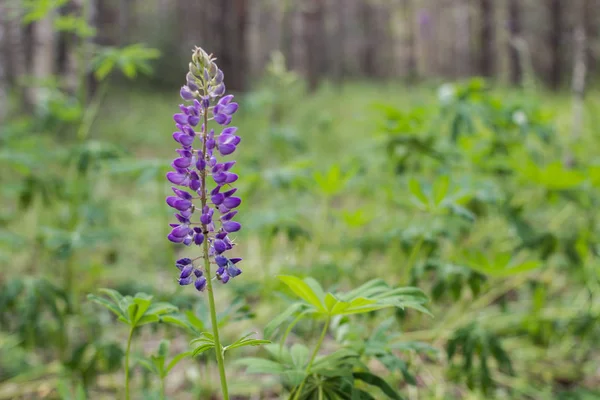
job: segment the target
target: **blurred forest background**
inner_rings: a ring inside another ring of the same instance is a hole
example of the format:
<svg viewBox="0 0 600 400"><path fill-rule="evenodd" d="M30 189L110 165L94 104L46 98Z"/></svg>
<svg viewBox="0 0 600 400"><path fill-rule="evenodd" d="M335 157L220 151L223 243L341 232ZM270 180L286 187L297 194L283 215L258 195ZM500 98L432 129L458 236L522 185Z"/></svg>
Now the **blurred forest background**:
<svg viewBox="0 0 600 400"><path fill-rule="evenodd" d="M177 284L176 258L197 256L196 249L175 245L166 239L174 216L165 202L170 186L165 177L174 158L173 119L194 45L214 54L240 107L233 121L242 140L236 153L242 230L234 235L243 275L215 291L223 342L229 344L250 330L276 344L226 353L233 399L282 399L309 377L308 357L317 342L324 345L313 356L340 363L310 375L301 399L317 399L328 388L332 399L380 399L439 400L475 399L592 400L600 399L600 135L600 100L597 83L600 76L600 0L0 0L0 399L123 399L124 373L130 364L133 399L221 399L213 356L187 357L191 341L208 329L208 312L204 295ZM329 292L348 295L372 280L387 291L410 285L416 310L432 312L433 318L394 303L394 308L338 318L318 334L322 321L294 311L297 298L276 276L282 274L313 278ZM95 303L114 305L98 293L110 293L119 306L128 301L99 288L109 288L143 302L157 301L160 314L135 332L133 346L126 345L127 326Z"/></svg>
<svg viewBox="0 0 600 400"><path fill-rule="evenodd" d="M50 6L54 3L64 4L44 18L23 26L16 17L24 13L27 3L4 0L1 8L2 90L22 77L42 81L57 73L75 90L78 64L85 55L74 55L79 39L106 46L140 42L159 49L163 55L157 66L154 78L157 83L175 84L184 71L190 48L197 43L209 43L228 79L230 88L236 90L248 89L261 76L272 52L277 50L283 53L289 68L298 72L315 88L321 80L339 81L364 78L417 80L460 78L477 75L492 78L497 81L519 85L529 76L555 89L569 84L576 52L579 47L577 37L582 37L588 76L595 76L600 55L600 2L593 0L232 0L37 0ZM78 40L69 28L75 22L64 17L74 13L84 16L88 26L81 26ZM34 90L24 94L27 103L35 102L36 95ZM58 22L64 32L52 30Z"/></svg>

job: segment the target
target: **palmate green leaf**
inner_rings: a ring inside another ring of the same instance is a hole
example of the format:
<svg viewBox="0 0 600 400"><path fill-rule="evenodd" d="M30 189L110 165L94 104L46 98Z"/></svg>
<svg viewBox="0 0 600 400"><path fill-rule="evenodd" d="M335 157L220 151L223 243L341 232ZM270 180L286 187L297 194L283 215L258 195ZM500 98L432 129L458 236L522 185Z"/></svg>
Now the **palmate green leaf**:
<svg viewBox="0 0 600 400"><path fill-rule="evenodd" d="M300 368L304 368L308 360L309 356L309 350L307 346L297 343L291 347L290 352L291 357L293 365Z"/></svg>
<svg viewBox="0 0 600 400"><path fill-rule="evenodd" d="M170 304L162 302L153 304L151 302L152 296L143 293L139 293L134 297L128 296L124 297L116 291L111 289L100 289L99 291L109 297L112 301L92 294L88 295L88 299L101 305L113 312L121 321L135 327L159 321L163 315L177 311L177 307Z"/></svg>
<svg viewBox="0 0 600 400"><path fill-rule="evenodd" d="M206 351L216 347L213 335L207 332L203 332L199 338L192 340L191 345L196 346L192 353L192 358Z"/></svg>
<svg viewBox="0 0 600 400"><path fill-rule="evenodd" d="M135 324L135 326L142 326L150 323L154 323L160 321L160 317L157 315L143 315Z"/></svg>
<svg viewBox="0 0 600 400"><path fill-rule="evenodd" d="M390 344L388 348L401 351L414 351L418 353L426 353L432 355L436 355L439 353L439 349L436 348L427 343L410 341L411 342L398 342Z"/></svg>
<svg viewBox="0 0 600 400"><path fill-rule="evenodd" d="M120 69L123 74L129 78L134 78L139 72L145 74L151 73L152 69L148 61L159 57L161 53L157 50L152 48L148 48L140 44L135 44L119 48L104 46L92 60L92 68L98 80L103 80L116 68Z"/></svg>
<svg viewBox="0 0 600 400"><path fill-rule="evenodd" d="M293 360L290 351L289 347L282 346L279 344L275 344L271 343L273 344L268 344L263 347L269 352L271 357L272 357L281 364L290 366L293 364Z"/></svg>
<svg viewBox="0 0 600 400"><path fill-rule="evenodd" d="M166 374L167 374L182 360L187 357L192 356L193 352L184 352L175 356L169 363L166 367L165 370Z"/></svg>
<svg viewBox="0 0 600 400"><path fill-rule="evenodd" d="M298 386L305 379L306 375L306 373L304 369L287 369L281 374L285 382L286 382L290 385L288 386Z"/></svg>
<svg viewBox="0 0 600 400"><path fill-rule="evenodd" d="M293 303L284 311L271 320L264 328L264 337L271 337L274 333L286 320L299 311L305 306L301 303Z"/></svg>
<svg viewBox="0 0 600 400"><path fill-rule="evenodd" d="M402 398L386 381L379 377L369 372L354 372L353 374L355 379L362 381L372 386L379 388L389 399L398 400L402 400Z"/></svg>
<svg viewBox="0 0 600 400"><path fill-rule="evenodd" d="M195 357L211 349L215 348L215 347L214 343L210 344L211 343L202 343L204 344L199 344L192 352L192 357Z"/></svg>
<svg viewBox="0 0 600 400"><path fill-rule="evenodd" d="M348 314L364 313L390 307L407 308L412 308L430 315L430 312L422 305L427 302L427 298L423 291L414 287L391 288L382 280L376 279L365 284L351 292L344 294L339 294L338 297L350 300L351 307L345 310L341 315ZM356 297L361 294L363 297Z"/></svg>
<svg viewBox="0 0 600 400"><path fill-rule="evenodd" d="M258 346L263 344L267 344L272 343L268 340L256 339L251 339L250 336L255 335L257 332L252 332L242 337L233 343L223 348L223 352L237 348L248 346Z"/></svg>
<svg viewBox="0 0 600 400"><path fill-rule="evenodd" d="M377 279L366 283L358 288L346 293L335 294L331 293L324 294L322 289L315 280L309 279L304 281L298 278L289 276L281 276L280 279L296 294L317 310L310 309L303 311L322 316L330 317L338 315L347 315L365 313L391 307L403 308L412 308L427 314L432 315L423 305L427 302L427 297L420 289L412 287L398 288L390 288L383 280ZM296 310L286 310L285 317L293 314ZM281 324L285 318L278 319L273 326Z"/></svg>
<svg viewBox="0 0 600 400"><path fill-rule="evenodd" d="M446 197L448 193L449 187L449 176L445 175L435 180L433 187L433 199L436 206L440 205Z"/></svg>
<svg viewBox="0 0 600 400"><path fill-rule="evenodd" d="M121 320L128 323L127 317L119 307L115 304L106 299L93 294L90 294L87 296L88 300L92 301L106 308L117 316Z"/></svg>
<svg viewBox="0 0 600 400"><path fill-rule="evenodd" d="M25 14L22 19L22 23L26 25L44 18L51 12L54 10L58 10L60 7L68 2L68 0L25 0L23 3Z"/></svg>
<svg viewBox="0 0 600 400"><path fill-rule="evenodd" d="M331 312L340 301L340 300L335 297L332 293L327 293L325 296L324 301L326 309Z"/></svg>
<svg viewBox="0 0 600 400"><path fill-rule="evenodd" d="M101 294L104 294L111 298L112 301L117 305L121 303L121 302L124 298L118 291L111 289L106 288L102 288L98 290ZM123 313L126 310L122 309Z"/></svg>
<svg viewBox="0 0 600 400"><path fill-rule="evenodd" d="M360 357L360 354L354 350L349 348L342 348L337 350L332 353L317 358L314 362L311 368L311 372L316 373L321 373L327 370L334 369L338 369L341 364L346 363L352 363Z"/></svg>
<svg viewBox="0 0 600 400"><path fill-rule="evenodd" d="M157 375L160 375L160 373L155 364L155 363L147 359L141 358L136 360L136 363L140 365L145 369L148 371Z"/></svg>
<svg viewBox="0 0 600 400"><path fill-rule="evenodd" d="M197 335L201 333L204 328L198 329L194 326L184 314L167 314L160 316L160 321L167 324L177 326L184 328Z"/></svg>
<svg viewBox="0 0 600 400"><path fill-rule="evenodd" d="M513 259L513 255L509 252L499 253L495 254L492 258L488 258L481 252L473 252L469 253L465 253L465 265L474 270L483 274L499 277L505 277L530 271L540 267L542 265L540 261L534 260L530 260L520 261Z"/></svg>
<svg viewBox="0 0 600 400"><path fill-rule="evenodd" d="M425 208L429 208L429 199L423 190L419 182L414 178L409 179L409 190L421 207Z"/></svg>
<svg viewBox="0 0 600 400"><path fill-rule="evenodd" d="M152 315L161 316L163 315L172 313L177 311L178 309L177 307L169 303L165 302L160 302L156 303L153 303L147 310L145 314L146 315Z"/></svg>
<svg viewBox="0 0 600 400"><path fill-rule="evenodd" d="M131 323L135 326L150 306L152 297L148 295L138 293L130 302L127 307L127 314Z"/></svg>
<svg viewBox="0 0 600 400"><path fill-rule="evenodd" d="M202 332L205 328L205 325L203 321L199 318L196 315L192 310L190 310L185 312L185 315L190 323L193 327L194 329L198 331L198 333Z"/></svg>
<svg viewBox="0 0 600 400"><path fill-rule="evenodd" d="M491 275L497 277L505 277L514 275L530 271L538 268L542 265L541 262L534 260L530 260L516 265L508 265L503 268L486 267L476 266L470 266L475 270L484 274Z"/></svg>
<svg viewBox="0 0 600 400"><path fill-rule="evenodd" d="M250 374L282 374L286 372L287 368L283 365L277 362L265 359L253 357L247 357L235 361L235 364L245 366L247 367L246 372Z"/></svg>
<svg viewBox="0 0 600 400"><path fill-rule="evenodd" d="M381 279L375 279L365 283L357 288L345 293L341 293L336 296L344 301L350 301L357 297L369 297L374 294L381 292L383 289L387 288L387 284Z"/></svg>
<svg viewBox="0 0 600 400"><path fill-rule="evenodd" d="M305 277L304 282L311 288L313 292L319 300L319 304L321 304L322 306L325 297L325 293L323 289L319 283L314 279L311 277Z"/></svg>
<svg viewBox="0 0 600 400"><path fill-rule="evenodd" d="M416 379L410 372L408 368L408 364L402 359L390 353L378 356L377 358L388 370L392 371L397 370L401 372L405 381L411 385L417 385Z"/></svg>
<svg viewBox="0 0 600 400"><path fill-rule="evenodd" d="M323 301L318 295L311 287L311 286L304 281L299 278L292 276L279 276L279 279L288 286L288 288L298 296L304 300L308 303L312 305L322 312L326 312L325 307L324 309Z"/></svg>

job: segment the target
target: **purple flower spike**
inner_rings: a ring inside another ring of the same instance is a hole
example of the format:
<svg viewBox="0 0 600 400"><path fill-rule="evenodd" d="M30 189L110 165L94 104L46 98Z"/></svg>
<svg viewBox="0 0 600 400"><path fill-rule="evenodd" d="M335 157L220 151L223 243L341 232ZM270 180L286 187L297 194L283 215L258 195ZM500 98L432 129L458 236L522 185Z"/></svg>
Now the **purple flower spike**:
<svg viewBox="0 0 600 400"><path fill-rule="evenodd" d="M178 142L184 146L191 146L193 143L195 137L181 132L176 132L173 134L173 138Z"/></svg>
<svg viewBox="0 0 600 400"><path fill-rule="evenodd" d="M220 217L220 220L224 222L226 221L230 221L238 212L239 211L231 211Z"/></svg>
<svg viewBox="0 0 600 400"><path fill-rule="evenodd" d="M178 281L181 286L183 286L191 284L193 280L193 277L189 276L189 277L183 279L179 279Z"/></svg>
<svg viewBox="0 0 600 400"><path fill-rule="evenodd" d="M211 223L212 221L212 217L214 213L214 209L210 208L206 211L206 212L201 215L200 220L202 224L207 225Z"/></svg>
<svg viewBox="0 0 600 400"><path fill-rule="evenodd" d="M176 210L183 211L187 210L192 207L192 202L189 200L187 200L172 196L171 196L167 198L167 204L173 208L178 209Z"/></svg>
<svg viewBox="0 0 600 400"><path fill-rule="evenodd" d="M196 289L201 292L205 290L207 284L207 280L205 277L201 277L197 279L196 280L194 284Z"/></svg>
<svg viewBox="0 0 600 400"><path fill-rule="evenodd" d="M185 82L179 93L185 104L179 105L179 110L173 117L177 128L172 137L180 146L172 163L173 171L167 173L167 180L178 187L172 188L174 194L166 198L167 205L176 210L177 223L171 224L168 240L188 246L194 244L205 253L193 259L204 257L210 261L209 266L216 264L216 271L211 272L209 267L204 272L194 266L192 258L177 259L176 266L179 271L178 283L183 286L193 284L198 291L204 291L214 277L225 284L243 272L236 266L240 258L229 258L225 254L233 248L234 244L228 235L241 229L241 223L232 220L238 212L233 210L241 204L241 198L233 196L237 189L230 186L240 178L234 171L235 161L224 161L216 158L233 154L241 140L236 127L225 127L217 136L210 123L226 126L232 122L232 116L238 111L239 105L233 101L233 95L225 95L226 89L223 72L216 66L214 58L201 49L195 48ZM228 185L227 191L221 192L223 185ZM215 210L220 212L219 218L214 217ZM195 214L198 209L201 215Z"/></svg>
<svg viewBox="0 0 600 400"><path fill-rule="evenodd" d="M184 125L188 123L188 116L184 114L180 113L176 114L173 117L176 123L178 123Z"/></svg>
<svg viewBox="0 0 600 400"><path fill-rule="evenodd" d="M194 236L194 243L199 246L204 242L204 235L201 233L196 233Z"/></svg>
<svg viewBox="0 0 600 400"><path fill-rule="evenodd" d="M183 100L192 100L194 99L194 95L192 91L188 86L182 86L181 90L180 91L180 95Z"/></svg>
<svg viewBox="0 0 600 400"><path fill-rule="evenodd" d="M241 203L241 198L237 197L228 197L223 201L223 205L229 209L232 209L238 207Z"/></svg>
<svg viewBox="0 0 600 400"><path fill-rule="evenodd" d="M180 270L181 270L186 266L192 264L192 260L188 258L183 258L176 261L176 267Z"/></svg>
<svg viewBox="0 0 600 400"><path fill-rule="evenodd" d="M190 234L190 230L189 226L183 224L176 227L172 230L170 234L175 237L179 237L183 238L189 235Z"/></svg>
<svg viewBox="0 0 600 400"><path fill-rule="evenodd" d="M190 116L189 119L189 124L194 127L197 126L200 121L200 118L197 116Z"/></svg>
<svg viewBox="0 0 600 400"><path fill-rule="evenodd" d="M180 279L184 279L189 277L193 272L194 270L194 268L191 264L186 266L182 269L180 276Z"/></svg>
<svg viewBox="0 0 600 400"><path fill-rule="evenodd" d="M215 257L215 261L218 266L223 268L227 266L228 260L227 258L221 255L219 255Z"/></svg>
<svg viewBox="0 0 600 400"><path fill-rule="evenodd" d="M228 262L227 272L231 277L235 277L240 275L243 272L238 268L231 262L229 264Z"/></svg>
<svg viewBox="0 0 600 400"><path fill-rule="evenodd" d="M176 172L168 172L166 176L168 180L172 183L177 185L181 185L185 183L185 182L188 178L186 174L184 174Z"/></svg>
<svg viewBox="0 0 600 400"><path fill-rule="evenodd" d="M223 223L223 228L226 232L231 233L239 231L241 228L241 224L235 221L227 221Z"/></svg>
<svg viewBox="0 0 600 400"><path fill-rule="evenodd" d="M215 240L213 245L214 247L214 249L217 254L221 254L227 250L227 246L223 240Z"/></svg>

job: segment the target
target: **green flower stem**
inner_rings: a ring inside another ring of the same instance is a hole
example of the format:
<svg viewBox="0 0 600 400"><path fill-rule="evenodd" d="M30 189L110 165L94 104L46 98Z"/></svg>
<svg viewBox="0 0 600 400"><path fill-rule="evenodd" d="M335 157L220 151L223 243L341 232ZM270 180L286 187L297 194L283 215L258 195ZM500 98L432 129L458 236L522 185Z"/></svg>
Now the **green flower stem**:
<svg viewBox="0 0 600 400"><path fill-rule="evenodd" d="M308 363L305 371L306 377L305 377L296 391L293 400L298 400L299 399L309 373L310 373L313 363L322 345L324 339L328 330L330 322L330 318L328 317L322 331L320 336L316 344L310 359Z"/></svg>
<svg viewBox="0 0 600 400"><path fill-rule="evenodd" d="M223 353L223 349L220 342L216 309L213 290L210 261L209 256L208 238L205 238L203 245L203 251L205 272L207 281L207 288L212 329L214 338L216 358L219 370L222 395L224 400L229 400ZM202 158L206 159L206 137L208 130L208 110L204 110L204 122L202 154ZM201 187L203 188L201 198L202 211L207 204L206 191L206 169L201 171ZM202 228L203 232L207 232L207 226L202 223ZM205 93L209 92L205 81Z"/></svg>
<svg viewBox="0 0 600 400"><path fill-rule="evenodd" d="M130 400L130 373L129 362L131 346L133 334L135 328L132 326L130 330L128 338L126 351L125 356L125 382L126 400Z"/></svg>
<svg viewBox="0 0 600 400"><path fill-rule="evenodd" d="M165 377L162 377L161 380L160 390L161 396L161 400L165 400L166 398L165 381Z"/></svg>
<svg viewBox="0 0 600 400"><path fill-rule="evenodd" d="M210 263L208 259L208 245L207 240L204 241L205 261L205 267L207 278L207 287L209 303L211 322L215 345L216 358L219 369L220 379L221 383L222 395L224 400L229 400L228 389L226 378L223 351L220 341L214 296L210 270Z"/></svg>

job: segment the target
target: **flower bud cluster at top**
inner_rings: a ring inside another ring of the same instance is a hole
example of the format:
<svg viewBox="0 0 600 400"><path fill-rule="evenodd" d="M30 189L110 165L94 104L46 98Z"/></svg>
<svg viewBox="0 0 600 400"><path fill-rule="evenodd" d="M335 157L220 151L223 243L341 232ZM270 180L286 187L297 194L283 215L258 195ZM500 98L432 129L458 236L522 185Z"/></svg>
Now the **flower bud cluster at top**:
<svg viewBox="0 0 600 400"><path fill-rule="evenodd" d="M172 242L200 246L203 255L195 259L185 258L177 260L176 265L180 272L178 281L180 285L194 284L199 291L204 291L208 279L201 265L196 265L195 260L207 257L210 263L216 264L216 278L224 283L242 273L236 265L241 258L228 258L226 254L234 245L228 234L241 230L240 222L234 221L241 199L235 195L237 189L231 185L238 180L238 175L232 172L235 161L220 161L216 156L227 156L235 152L240 140L236 127L229 126L239 105L233 101L233 95L225 95L224 73L218 68L213 57L200 48L195 48L187 76L186 85L181 88L180 95L189 105L179 105L180 112L173 116L177 129L172 138L182 146L177 151L178 155L171 164L174 170L167 174L167 178L173 185L174 196L167 197L166 203L176 210L177 223L169 225L173 228L167 238ZM207 128L210 121L214 121L218 126L219 133ZM209 177L214 183L208 187Z"/></svg>

